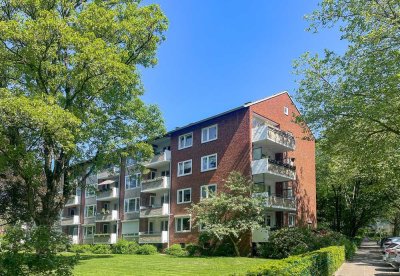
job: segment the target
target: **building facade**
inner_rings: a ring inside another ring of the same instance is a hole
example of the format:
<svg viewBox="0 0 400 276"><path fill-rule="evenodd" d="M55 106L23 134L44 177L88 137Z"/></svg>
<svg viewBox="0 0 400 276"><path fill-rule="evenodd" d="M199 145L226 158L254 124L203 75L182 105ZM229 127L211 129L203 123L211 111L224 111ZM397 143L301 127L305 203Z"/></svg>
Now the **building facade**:
<svg viewBox="0 0 400 276"><path fill-rule="evenodd" d="M234 109L171 131L164 137L152 142L154 150L154 157L144 164L145 170L141 172L135 170L134 161L130 159L124 160L117 166L109 168L87 179L88 190L80 190L68 201L62 214L61 225L64 232L70 236L73 243L114 243L119 239L135 240L142 244L149 243L156 245L160 248L175 244L196 243L200 229L192 226L192 219L186 210L191 204L209 196L224 190L224 181L231 171L238 171L253 179L255 186L255 195L265 198L265 227L253 232L250 238L253 243L259 243L267 241L270 231L281 227L299 224L316 226L315 142L311 139L304 139L304 128L295 122L293 115L300 114L286 91L258 101L249 103Z"/></svg>

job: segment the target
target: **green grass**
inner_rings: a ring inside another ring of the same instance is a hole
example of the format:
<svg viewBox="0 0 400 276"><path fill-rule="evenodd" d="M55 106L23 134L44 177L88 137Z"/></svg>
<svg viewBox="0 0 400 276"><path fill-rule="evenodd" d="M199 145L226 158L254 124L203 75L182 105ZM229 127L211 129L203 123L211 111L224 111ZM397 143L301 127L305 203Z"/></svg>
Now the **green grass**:
<svg viewBox="0 0 400 276"><path fill-rule="evenodd" d="M74 275L94 275L98 276L121 275L149 276L156 275L186 275L190 276L205 275L228 275L245 273L250 268L267 262L269 260L240 257L236 258L230 257L182 257L182 258L165 255L96 255L83 254L77 266L74 268Z"/></svg>

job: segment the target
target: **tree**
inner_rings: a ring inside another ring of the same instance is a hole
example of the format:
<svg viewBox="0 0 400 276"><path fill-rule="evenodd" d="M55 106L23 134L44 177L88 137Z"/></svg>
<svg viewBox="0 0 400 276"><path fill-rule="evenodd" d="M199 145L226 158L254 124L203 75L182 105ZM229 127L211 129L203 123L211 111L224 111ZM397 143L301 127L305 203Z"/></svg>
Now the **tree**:
<svg viewBox="0 0 400 276"><path fill-rule="evenodd" d="M224 190L191 206L189 213L194 217L194 225L203 227L204 231L220 241L226 238L230 241L234 248L236 256L240 256L239 244L244 236L252 230L259 228L263 220L263 215L264 207L262 199L251 196L253 185L252 181L248 179L239 172L231 172L225 182Z"/></svg>
<svg viewBox="0 0 400 276"><path fill-rule="evenodd" d="M8 222L22 221L42 227L52 227L65 203L77 185L74 180L79 179L84 183L84 177L102 167L130 154L147 158L152 152L151 146L142 141L158 137L164 133L163 121L157 106L147 105L141 100L144 90L140 78L140 68L153 66L157 63L156 54L157 46L165 39L164 34L167 28L167 19L157 5L142 6L139 1L60 1L27 0L23 1L1 1L0 14L0 121L0 216Z"/></svg>

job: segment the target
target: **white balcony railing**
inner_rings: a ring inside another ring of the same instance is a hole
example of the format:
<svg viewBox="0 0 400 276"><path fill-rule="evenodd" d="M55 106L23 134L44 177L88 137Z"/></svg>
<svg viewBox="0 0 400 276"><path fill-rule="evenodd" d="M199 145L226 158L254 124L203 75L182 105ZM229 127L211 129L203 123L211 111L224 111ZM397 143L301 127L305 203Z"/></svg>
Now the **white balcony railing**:
<svg viewBox="0 0 400 276"><path fill-rule="evenodd" d="M127 234L122 234L122 238L125 240L132 241L138 241L139 237L139 233L125 233Z"/></svg>
<svg viewBox="0 0 400 276"><path fill-rule="evenodd" d="M94 234L93 244L115 244L117 241L117 234L115 233L107 233L105 234Z"/></svg>
<svg viewBox="0 0 400 276"><path fill-rule="evenodd" d="M118 220L118 210L109 210L102 212L98 212L96 215L96 222L105 222Z"/></svg>
<svg viewBox="0 0 400 276"><path fill-rule="evenodd" d="M169 189L170 187L170 177L164 176L162 177L158 177L154 179L144 180L142 180L141 185L141 192L154 192L158 190Z"/></svg>
<svg viewBox="0 0 400 276"><path fill-rule="evenodd" d="M78 235L69 235L69 238L71 242L71 244L78 244L79 242L79 240Z"/></svg>
<svg viewBox="0 0 400 276"><path fill-rule="evenodd" d="M164 152L154 155L154 157L149 161L144 163L144 166L148 168L156 168L160 167L169 163L171 159L171 151L169 150L165 150Z"/></svg>
<svg viewBox="0 0 400 276"><path fill-rule="evenodd" d="M254 192L253 197L258 197L262 199L265 205L264 206L268 208L296 211L296 202L295 198L286 198L278 196L272 195L270 195L266 192L262 193L255 193Z"/></svg>
<svg viewBox="0 0 400 276"><path fill-rule="evenodd" d="M139 243L167 243L168 241L168 231L163 231L159 232L150 232L152 233L146 232L140 232L139 235Z"/></svg>
<svg viewBox="0 0 400 276"><path fill-rule="evenodd" d="M75 215L73 216L62 217L61 220L61 226L74 225L76 225L80 223L80 219L79 215Z"/></svg>
<svg viewBox="0 0 400 276"><path fill-rule="evenodd" d="M110 189L106 190L101 190L97 192L97 200L102 201L106 201L118 198L119 196L119 189L115 187L111 187Z"/></svg>
<svg viewBox="0 0 400 276"><path fill-rule="evenodd" d="M295 180L296 178L296 172L294 167L289 165L279 164L276 162L267 158L257 160L253 160L251 165L252 169L252 173L253 175L260 174L267 174L274 177L276 181L288 181Z"/></svg>
<svg viewBox="0 0 400 276"><path fill-rule="evenodd" d="M167 203L165 203L160 206L142 207L141 206L140 217L154 217L165 216L169 215L169 204Z"/></svg>
<svg viewBox="0 0 400 276"><path fill-rule="evenodd" d="M81 197L77 195L75 195L73 196L67 200L66 204L65 205L66 207L71 206L79 205L80 203L80 199Z"/></svg>
<svg viewBox="0 0 400 276"><path fill-rule="evenodd" d="M289 133L273 127L266 125L262 125L252 129L252 142L265 141L267 141L284 147L287 149L284 151L293 150L295 149L295 140L293 136Z"/></svg>
<svg viewBox="0 0 400 276"><path fill-rule="evenodd" d="M269 238L270 232L270 230L264 228L260 228L252 231L252 242L257 243L263 242L267 242Z"/></svg>

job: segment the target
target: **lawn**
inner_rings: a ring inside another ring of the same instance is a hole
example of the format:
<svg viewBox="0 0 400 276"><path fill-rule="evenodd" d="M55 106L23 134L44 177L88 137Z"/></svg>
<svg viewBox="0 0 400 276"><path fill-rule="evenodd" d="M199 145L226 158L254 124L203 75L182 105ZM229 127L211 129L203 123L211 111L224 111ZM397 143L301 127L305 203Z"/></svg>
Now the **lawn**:
<svg viewBox="0 0 400 276"><path fill-rule="evenodd" d="M244 273L250 268L269 261L264 259L223 257L185 257L181 258L164 255L81 255L81 259L76 267L74 271L74 275L94 275L98 276L107 275L135 275L139 276L143 275L147 276L158 275L186 275L190 276L205 275L230 275L236 273Z"/></svg>

